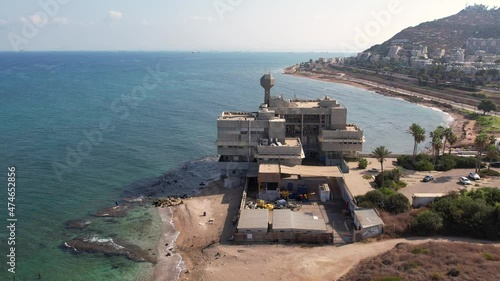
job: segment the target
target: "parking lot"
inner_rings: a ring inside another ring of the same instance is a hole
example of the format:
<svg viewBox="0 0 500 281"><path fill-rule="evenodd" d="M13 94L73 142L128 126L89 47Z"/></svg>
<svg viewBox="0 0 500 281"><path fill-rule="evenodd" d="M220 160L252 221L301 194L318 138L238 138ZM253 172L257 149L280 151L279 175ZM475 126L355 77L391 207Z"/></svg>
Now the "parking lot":
<svg viewBox="0 0 500 281"><path fill-rule="evenodd" d="M446 193L450 191L457 191L465 188L470 189L484 187L500 187L500 177L492 178L486 178L475 181L471 179L471 185L465 186L459 182L459 178L463 176L468 176L469 173L475 171L472 169L455 169L445 172L416 172L401 179L409 185L399 191L411 200L412 193ZM434 176L434 180L427 182L421 182L425 175L430 175ZM494 170L500 171L498 168Z"/></svg>

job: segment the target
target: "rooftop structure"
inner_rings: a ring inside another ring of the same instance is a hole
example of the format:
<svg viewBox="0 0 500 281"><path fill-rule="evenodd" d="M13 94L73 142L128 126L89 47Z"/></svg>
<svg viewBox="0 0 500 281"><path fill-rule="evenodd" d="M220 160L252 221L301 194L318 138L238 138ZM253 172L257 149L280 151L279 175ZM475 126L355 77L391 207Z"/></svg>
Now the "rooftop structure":
<svg viewBox="0 0 500 281"><path fill-rule="evenodd" d="M273 211L273 217L272 230L275 232L291 232L298 233L302 232L307 233L321 233L328 232L323 218L312 213L306 212L293 212L288 209L277 209Z"/></svg>
<svg viewBox="0 0 500 281"><path fill-rule="evenodd" d="M240 216L237 228L238 232L268 232L269 216L269 211L266 209L253 209L255 210L247 209L241 209Z"/></svg>
<svg viewBox="0 0 500 281"><path fill-rule="evenodd" d="M311 159L323 162L327 166L340 165L343 156L356 156L362 149L362 145L364 141L363 130L353 124L347 124L347 109L341 105L334 99L326 97L314 100L286 99L282 96L278 97L271 96L271 89L275 83L275 79L270 73L261 77L260 82L264 90L264 101L257 112L223 112L217 120L218 135L216 143L220 157L219 164L221 175L230 178L235 178L234 182L227 182L226 186L232 186L241 184L240 178L244 178L249 170L257 171L258 163L278 163L292 166L301 164L303 159Z"/></svg>

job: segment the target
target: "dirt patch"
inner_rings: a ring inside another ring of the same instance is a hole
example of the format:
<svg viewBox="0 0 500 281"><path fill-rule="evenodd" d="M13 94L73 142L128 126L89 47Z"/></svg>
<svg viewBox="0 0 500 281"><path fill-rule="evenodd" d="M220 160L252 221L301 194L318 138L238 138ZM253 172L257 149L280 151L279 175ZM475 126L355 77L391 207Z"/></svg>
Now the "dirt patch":
<svg viewBox="0 0 500 281"><path fill-rule="evenodd" d="M339 280L348 281L352 280L363 281L370 281L385 277L400 277L397 280L425 281L432 280L500 280L500 273L498 266L500 259L500 249L497 244L493 245L481 245L459 242L429 242L417 245L405 243L399 243L391 250L374 258L366 259Z"/></svg>

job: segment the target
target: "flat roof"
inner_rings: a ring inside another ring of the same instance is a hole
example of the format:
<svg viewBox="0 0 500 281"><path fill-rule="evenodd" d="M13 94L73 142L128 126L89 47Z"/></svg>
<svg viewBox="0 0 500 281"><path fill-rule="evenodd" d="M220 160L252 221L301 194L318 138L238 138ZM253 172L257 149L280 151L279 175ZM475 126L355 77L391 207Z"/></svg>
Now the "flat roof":
<svg viewBox="0 0 500 281"><path fill-rule="evenodd" d="M354 210L354 214L357 218L362 228L368 228L368 227L380 225L384 225L384 224L382 220L378 215L374 209L362 209L360 210Z"/></svg>
<svg viewBox="0 0 500 281"><path fill-rule="evenodd" d="M269 221L269 211L266 209L244 209L241 210L237 228L240 229L267 229Z"/></svg>
<svg viewBox="0 0 500 281"><path fill-rule="evenodd" d="M278 164L260 164L259 167L259 174L279 174L280 172L280 165Z"/></svg>
<svg viewBox="0 0 500 281"><path fill-rule="evenodd" d="M281 165L281 174L299 175L302 177L342 177L342 174L338 166L311 166L301 165L289 166Z"/></svg>
<svg viewBox="0 0 500 281"><path fill-rule="evenodd" d="M448 194L446 193L415 193L411 195L413 196L411 197L442 197Z"/></svg>
<svg viewBox="0 0 500 281"><path fill-rule="evenodd" d="M291 101L290 103L290 107L309 108L317 108L321 105L319 105L319 101L302 101L298 100L300 101Z"/></svg>
<svg viewBox="0 0 500 281"><path fill-rule="evenodd" d="M273 212L273 230L282 230L291 231L295 230L314 231L322 231L326 232L327 230L326 226L321 214L316 215L310 212L293 212L288 209L274 209Z"/></svg>

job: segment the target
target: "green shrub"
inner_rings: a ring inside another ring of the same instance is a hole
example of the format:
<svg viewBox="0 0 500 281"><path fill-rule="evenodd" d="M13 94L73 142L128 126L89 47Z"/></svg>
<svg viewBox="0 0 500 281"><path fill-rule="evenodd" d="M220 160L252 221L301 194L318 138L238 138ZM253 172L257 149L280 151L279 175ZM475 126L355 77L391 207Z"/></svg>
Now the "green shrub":
<svg viewBox="0 0 500 281"><path fill-rule="evenodd" d="M389 196L388 195L386 210L394 214L397 214L406 212L410 207L410 203L407 197L404 195L400 193L396 193Z"/></svg>
<svg viewBox="0 0 500 281"><path fill-rule="evenodd" d="M414 219L412 223L412 230L419 235L427 235L434 234L440 231L443 227L443 219L438 213L428 210L427 210L418 214Z"/></svg>
<svg viewBox="0 0 500 281"><path fill-rule="evenodd" d="M493 254L488 252L484 252L483 255L484 258L489 261L498 261L499 259Z"/></svg>
<svg viewBox="0 0 500 281"><path fill-rule="evenodd" d="M430 279L434 281L438 281L443 279L443 278L442 274L438 272L434 272L434 273L430 275Z"/></svg>
<svg viewBox="0 0 500 281"><path fill-rule="evenodd" d="M467 157L453 156L456 163L455 168L475 168L477 164L477 159L474 157Z"/></svg>
<svg viewBox="0 0 500 281"><path fill-rule="evenodd" d="M402 173L401 169L397 168L394 169L389 171L384 171L383 173L379 173L375 178L375 184L376 184L378 188L387 187L391 188L394 187L397 191L399 184L400 178L402 174ZM396 186L393 182L392 181L396 182Z"/></svg>
<svg viewBox="0 0 500 281"><path fill-rule="evenodd" d="M363 169L365 169L366 168L368 164L368 160L365 158L360 158L358 162L358 168Z"/></svg>
<svg viewBox="0 0 500 281"><path fill-rule="evenodd" d="M442 217L445 232L452 235L466 235L494 240L500 240L500 206L497 206L498 194L491 190L478 189L474 191L463 191L456 195L440 198L436 200L432 203L432 210L437 213Z"/></svg>
<svg viewBox="0 0 500 281"><path fill-rule="evenodd" d="M456 166L456 162L453 156L449 155L443 155L439 158L438 163L436 169L436 170L441 171L448 171L452 169Z"/></svg>
<svg viewBox="0 0 500 281"><path fill-rule="evenodd" d="M387 197L379 190L372 190L374 191L370 191L363 196L359 196L358 195L357 200L360 204L359 203L360 207L372 207L385 208L386 201L385 197Z"/></svg>
<svg viewBox="0 0 500 281"><path fill-rule="evenodd" d="M430 171L434 170L434 166L431 161L427 160L420 160L415 163L415 170L420 171Z"/></svg>
<svg viewBox="0 0 500 281"><path fill-rule="evenodd" d="M425 248L423 248L416 246L418 247L413 248L411 251L411 253L416 254L426 254L426 255L430 253L429 249Z"/></svg>
<svg viewBox="0 0 500 281"><path fill-rule="evenodd" d="M413 160L411 155L402 155L397 158L398 167L399 166L400 166L406 169L410 170L414 170Z"/></svg>

